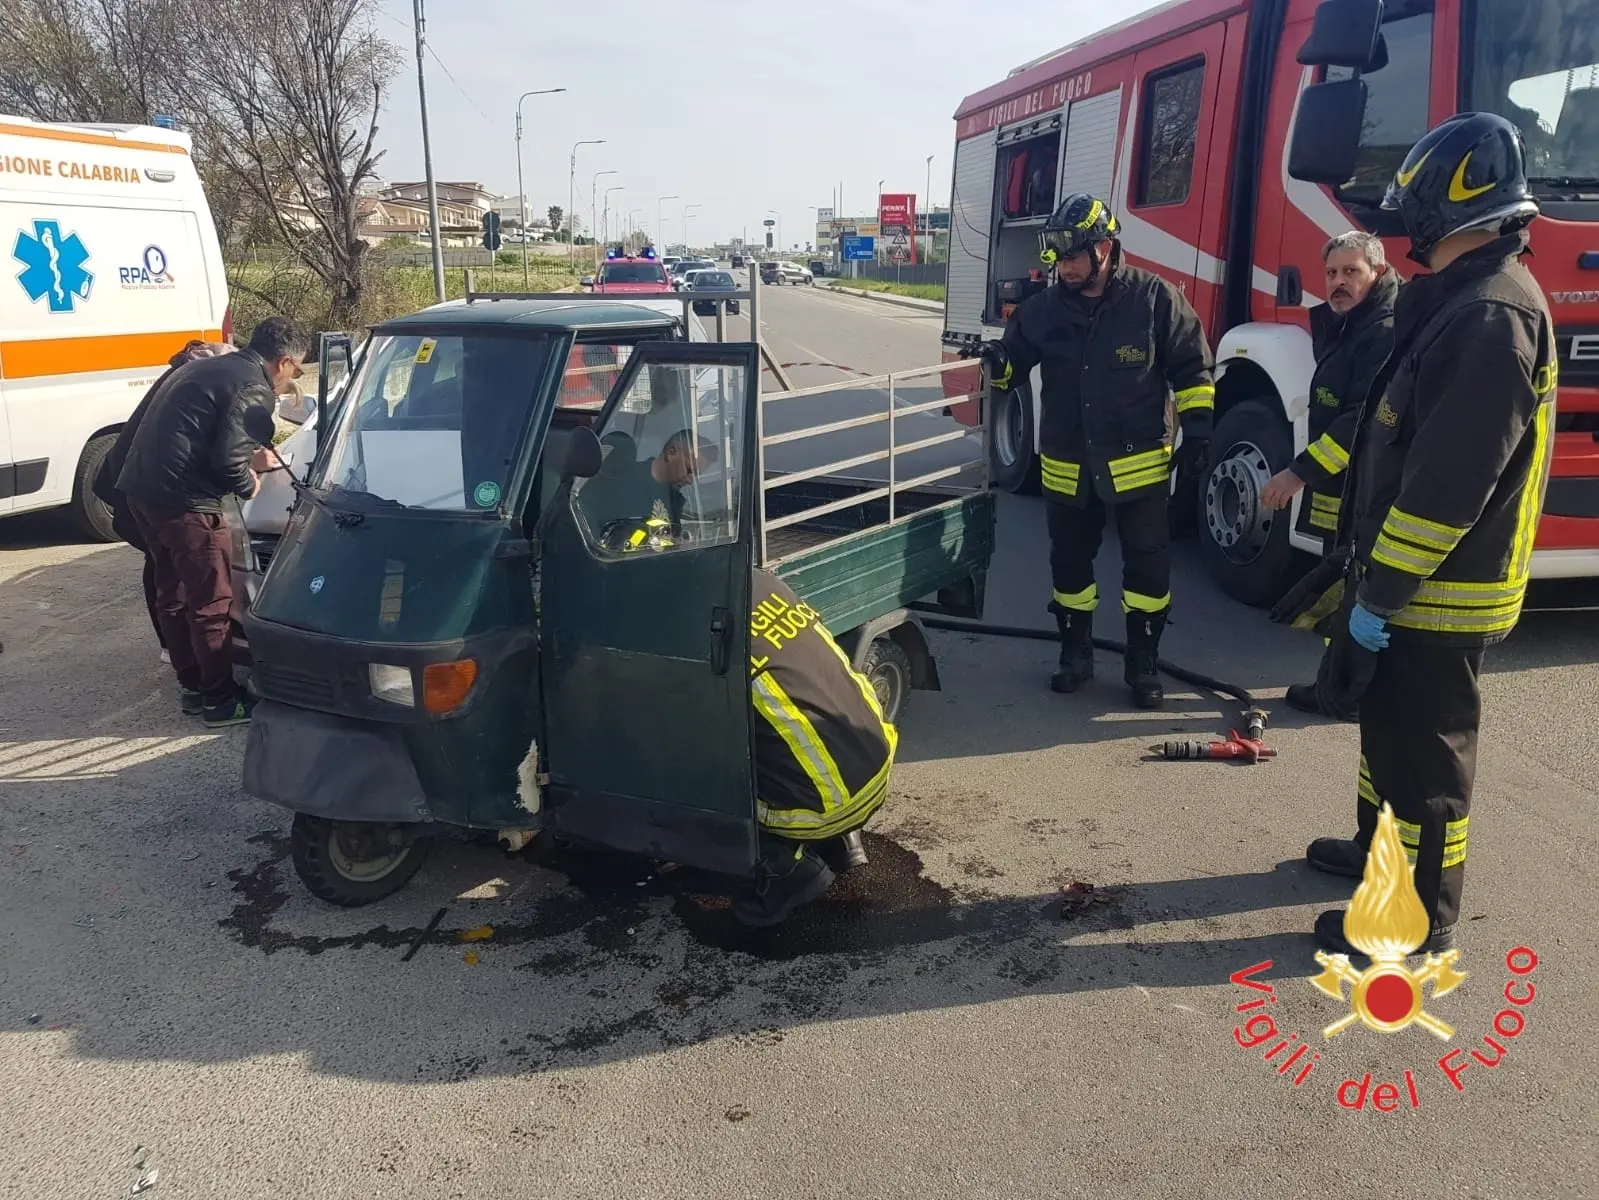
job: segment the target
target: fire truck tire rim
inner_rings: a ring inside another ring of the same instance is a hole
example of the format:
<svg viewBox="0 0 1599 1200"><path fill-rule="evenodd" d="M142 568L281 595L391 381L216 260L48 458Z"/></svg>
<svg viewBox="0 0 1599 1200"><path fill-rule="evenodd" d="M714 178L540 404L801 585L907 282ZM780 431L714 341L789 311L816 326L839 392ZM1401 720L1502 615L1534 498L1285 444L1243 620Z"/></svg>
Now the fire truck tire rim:
<svg viewBox="0 0 1599 1200"><path fill-rule="evenodd" d="M1205 518L1212 538L1229 560L1242 565L1255 561L1264 550L1268 542L1275 514L1262 508L1260 498L1271 475L1269 460L1260 447L1247 441L1230 446L1208 477L1205 494Z"/></svg>
<svg viewBox="0 0 1599 1200"><path fill-rule="evenodd" d="M1031 448L1021 446L1026 427L1021 407L1023 400L1017 388L1003 395L995 412L994 442L996 454L1007 469L1014 467Z"/></svg>

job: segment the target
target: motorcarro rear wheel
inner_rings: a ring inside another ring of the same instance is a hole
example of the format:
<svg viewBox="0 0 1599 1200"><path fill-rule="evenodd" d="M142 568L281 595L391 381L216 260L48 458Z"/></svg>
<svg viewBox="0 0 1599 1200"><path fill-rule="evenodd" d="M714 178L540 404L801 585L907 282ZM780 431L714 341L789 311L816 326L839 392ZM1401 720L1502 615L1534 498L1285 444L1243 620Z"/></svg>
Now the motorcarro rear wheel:
<svg viewBox="0 0 1599 1200"><path fill-rule="evenodd" d="M1212 440L1209 468L1203 485L1200 535L1208 571L1225 594L1248 605L1265 606L1275 603L1296 580L1304 567L1289 542L1290 509L1267 511L1260 500L1270 476L1287 467L1293 459L1291 432L1282 416L1265 400L1248 400L1229 410L1219 421Z"/></svg>
<svg viewBox="0 0 1599 1200"><path fill-rule="evenodd" d="M343 907L356 907L384 899L404 886L421 866L429 843L405 825L340 821L296 813L291 830L291 856L295 871L309 891L320 899Z"/></svg>
<svg viewBox="0 0 1599 1200"><path fill-rule="evenodd" d="M912 683L912 664L906 651L888 636L876 638L870 645L862 664L862 672L872 685L885 718L891 725L899 723L907 706Z"/></svg>

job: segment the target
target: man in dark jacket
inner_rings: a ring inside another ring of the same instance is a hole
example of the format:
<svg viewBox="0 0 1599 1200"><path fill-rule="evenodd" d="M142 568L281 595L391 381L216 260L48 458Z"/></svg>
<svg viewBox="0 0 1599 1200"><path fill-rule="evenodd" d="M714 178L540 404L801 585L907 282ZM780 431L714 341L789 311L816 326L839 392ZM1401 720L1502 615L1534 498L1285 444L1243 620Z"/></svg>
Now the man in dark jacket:
<svg viewBox="0 0 1599 1200"><path fill-rule="evenodd" d="M207 727L218 728L248 721L252 702L233 681L229 621L232 597L230 537L222 506L225 496L251 497L259 482L250 464L257 446L246 430L246 412L254 405L271 413L277 393L300 374L309 339L286 318L272 317L259 324L244 352L195 361L178 368L152 399L133 436L117 486L124 494L153 560L158 613L186 711L201 710Z"/></svg>
<svg viewBox="0 0 1599 1200"><path fill-rule="evenodd" d="M93 493L110 509L112 530L121 538L144 556L142 583L147 608L165 661L169 659L166 640L157 611L153 559L128 505L127 496L117 486L132 441L155 396L177 368L192 360L233 352L234 347L226 343L208 343L195 338L171 358L169 367L148 390L119 432L117 440L103 461L92 485Z"/></svg>
<svg viewBox="0 0 1599 1200"><path fill-rule="evenodd" d="M749 663L757 804L762 856L750 885L734 902L733 913L743 924L774 925L827 890L834 877L830 867L808 847L857 832L885 800L898 734L885 718L872 684L856 671L820 621L819 615L776 576L758 569L753 572Z"/></svg>
<svg viewBox="0 0 1599 1200"><path fill-rule="evenodd" d="M1360 433L1338 537L1354 546L1348 628L1352 642L1376 658L1374 673L1361 698L1356 837L1316 839L1306 853L1311 867L1360 878L1382 805L1391 805L1430 924L1428 940L1416 950L1434 952L1452 947L1460 907L1480 713L1478 678L1485 646L1507 637L1520 613L1551 460L1557 366L1552 320L1538 285L1521 262L1538 208L1527 183L1521 134L1508 121L1494 114L1466 113L1449 118L1411 148L1386 196L1383 207L1400 212L1412 241L1411 256L1434 272L1406 284L1397 307L1394 352L1372 388L1378 398ZM1317 940L1333 952L1352 953L1341 910L1321 913L1315 928Z"/></svg>
<svg viewBox="0 0 1599 1200"><path fill-rule="evenodd" d="M1100 546L1107 509L1114 510L1123 561L1123 600L1127 643L1123 675L1138 708L1159 708L1164 700L1157 664L1159 641L1171 607L1168 520L1173 448L1168 433L1168 409L1174 398L1187 463L1205 460L1215 412L1211 354L1197 315L1180 292L1158 275L1122 265L1118 222L1105 203L1085 193L1068 197L1044 227L1041 258L1056 271L1056 284L1026 299L1012 315L1002 339L981 348L994 387L1004 389L1041 367L1039 448L1051 551L1052 597L1063 649L1050 686L1057 692L1073 692L1093 676L1092 616L1098 602L1093 563Z"/></svg>
<svg viewBox="0 0 1599 1200"><path fill-rule="evenodd" d="M1310 384L1309 444L1290 466L1274 475L1262 493L1262 504L1269 509L1284 509L1302 489L1306 491L1297 523L1300 530L1323 538L1324 550L1331 550L1350 458L1367 393L1393 347L1394 306L1400 289L1397 273L1388 266L1381 240L1361 230L1336 235L1323 249L1329 301L1310 310L1311 330L1317 365ZM1288 689L1285 702L1298 710L1353 719L1320 684L1328 679L1330 665L1324 657L1317 684L1294 685Z"/></svg>

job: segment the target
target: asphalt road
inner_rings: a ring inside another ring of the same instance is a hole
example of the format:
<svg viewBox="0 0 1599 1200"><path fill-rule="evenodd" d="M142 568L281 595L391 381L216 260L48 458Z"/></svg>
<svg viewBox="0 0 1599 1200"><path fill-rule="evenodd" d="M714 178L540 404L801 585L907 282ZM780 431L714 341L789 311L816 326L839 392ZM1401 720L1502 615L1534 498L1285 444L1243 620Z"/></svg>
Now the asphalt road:
<svg viewBox="0 0 1599 1200"><path fill-rule="evenodd" d="M1143 746L1173 732L1211 736L1232 719L1216 698L1173 688L1166 713L1129 712L1115 663L1102 653L1097 684L1069 699L1046 692L1047 645L934 634L944 690L912 698L890 800L868 834L872 863L777 933L743 933L704 881L630 862L572 856L542 864L472 845L441 848L404 893L373 909L338 911L307 898L287 863L287 816L239 793L240 731L208 736L180 716L138 600L137 558L127 549L60 544L48 523L0 524L0 1197L120 1196L152 1170L162 1197L1153 1197L1395 1194L1528 1197L1594 1195L1599 1186L1589 1042L1599 953L1594 814L1599 795L1599 617L1537 612L1490 658L1460 965L1471 977L1427 1008L1459 1031L1448 1044L1416 1028L1388 1037L1358 1027L1326 1041L1319 1030L1348 1010L1312 989L1310 920L1350 891L1300 865L1309 837L1352 828L1355 732L1275 711L1276 762L1255 768L1145 762ZM832 362L871 373L937 361L937 317L787 287L766 292L767 335L783 361ZM1312 669L1319 647L1214 594L1187 547L1180 553L1168 657L1275 695ZM1041 626L1047 594L1040 502L1003 498L989 619ZM1536 951L1535 995L1514 1038L1492 1032L1517 945ZM1245 1050L1233 1031L1261 1011L1294 1042L1267 1062L1276 1039ZM1466 1057L1457 1092L1436 1063L1454 1047L1496 1057L1484 1033L1506 1048L1497 1067ZM1303 1040L1312 1070L1299 1088L1275 1069ZM1228 976L1267 960L1268 1003ZM1363 1109L1339 1108L1339 1083L1371 1073ZM401 961L441 906L440 931ZM1115 595L1113 556L1100 581Z"/></svg>

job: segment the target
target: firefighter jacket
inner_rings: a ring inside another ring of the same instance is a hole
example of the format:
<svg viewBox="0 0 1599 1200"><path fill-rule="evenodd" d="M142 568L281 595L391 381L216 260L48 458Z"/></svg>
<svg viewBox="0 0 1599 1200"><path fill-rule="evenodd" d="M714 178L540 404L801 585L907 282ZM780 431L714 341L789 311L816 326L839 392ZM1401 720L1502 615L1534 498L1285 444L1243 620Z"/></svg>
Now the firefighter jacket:
<svg viewBox="0 0 1599 1200"><path fill-rule="evenodd" d="M1527 246L1526 234L1518 232L1463 256L1437 274L1417 278L1404 287L1396 310L1395 349L1371 394L1381 397L1361 428L1349 502L1353 519L1340 524L1339 541L1351 538L1363 569L1357 592L1358 603L1388 620L1395 636L1469 647L1500 641L1514 626L1522 604L1551 460L1557 366L1552 321L1542 294L1520 259Z"/></svg>
<svg viewBox="0 0 1599 1200"><path fill-rule="evenodd" d="M1291 470L1307 484L1298 527L1319 537L1330 537L1336 531L1342 493L1364 401L1393 346L1394 307L1399 291L1398 274L1391 267L1375 280L1365 300L1341 318L1325 303L1309 311L1316 366L1309 395L1309 445L1291 464Z"/></svg>
<svg viewBox="0 0 1599 1200"><path fill-rule="evenodd" d="M820 621L817 612L774 575L757 569L753 574L749 661L758 822L769 832L792 839L815 840L837 837L861 827L884 801L897 740L897 730L885 720L872 684L856 671Z"/></svg>
<svg viewBox="0 0 1599 1200"><path fill-rule="evenodd" d="M1158 489L1168 491L1172 451L1167 411L1173 397L1185 437L1209 440L1214 416L1213 360L1197 315L1179 291L1156 274L1120 265L1120 248L1112 256L1111 277L1102 296L1092 301L1056 283L1024 301L1012 315L1002 339L1007 362L993 382L1001 390L1039 365L1042 378L1039 438L1042 484L1047 498L1080 506L1087 504L1091 485L1106 504L1121 504Z"/></svg>

